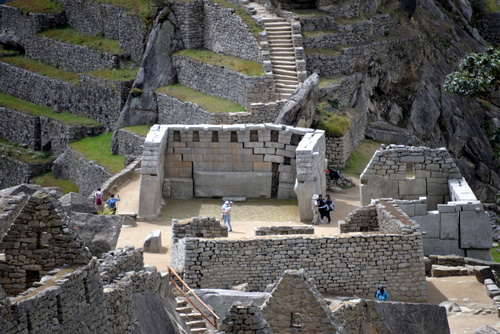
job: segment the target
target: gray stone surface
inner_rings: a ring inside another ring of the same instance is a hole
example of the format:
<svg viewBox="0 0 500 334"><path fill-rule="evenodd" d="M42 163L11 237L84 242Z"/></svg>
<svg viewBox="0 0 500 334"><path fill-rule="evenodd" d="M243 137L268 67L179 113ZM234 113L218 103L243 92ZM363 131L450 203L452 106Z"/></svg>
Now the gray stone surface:
<svg viewBox="0 0 500 334"><path fill-rule="evenodd" d="M412 218L416 223L420 225L422 231L425 232L424 236L424 240L431 239L436 239L440 237L440 215L435 211L429 211L427 215L423 216L416 216ZM458 241L457 244L458 246Z"/></svg>
<svg viewBox="0 0 500 334"><path fill-rule="evenodd" d="M116 246L122 225L122 217L115 215L97 215L85 213L71 212L71 218L78 232L91 252L93 256L100 257L102 253L108 252L114 250Z"/></svg>
<svg viewBox="0 0 500 334"><path fill-rule="evenodd" d="M485 279L489 279L493 281L495 280L493 273L490 267L488 266L473 266L472 270L478 282L482 283L483 284L485 280Z"/></svg>
<svg viewBox="0 0 500 334"><path fill-rule="evenodd" d="M492 231L489 217L485 211L460 211L460 247L465 249L469 248L478 249L490 249L492 246Z"/></svg>
<svg viewBox="0 0 500 334"><path fill-rule="evenodd" d="M272 172L216 172L194 171L193 176L195 191L195 197L213 197L236 196L243 196L249 198L271 198L271 188Z"/></svg>
<svg viewBox="0 0 500 334"><path fill-rule="evenodd" d="M193 198L193 188L194 180L191 178L172 178L170 179L172 188L170 196L173 198L179 198L184 199Z"/></svg>
<svg viewBox="0 0 500 334"><path fill-rule="evenodd" d="M494 328L488 325L482 325L474 331L473 334L499 334L500 332Z"/></svg>
<svg viewBox="0 0 500 334"><path fill-rule="evenodd" d="M155 253L159 253L163 250L162 249L161 230L152 230L148 235L145 240L143 248L144 252Z"/></svg>
<svg viewBox="0 0 500 334"><path fill-rule="evenodd" d="M92 199L83 196L77 193L70 192L70 193L63 196L59 199L61 203L62 208L69 214L72 212L86 213L93 214L97 214L97 211Z"/></svg>
<svg viewBox="0 0 500 334"><path fill-rule="evenodd" d="M454 254L458 255L463 256L465 255L465 251L459 248L459 240L441 240L437 238L426 238L424 244L424 255L449 254Z"/></svg>
<svg viewBox="0 0 500 334"><path fill-rule="evenodd" d="M459 238L459 215L458 211L453 213L439 213L440 221L440 233L439 237L442 239L447 240L445 239L458 240Z"/></svg>

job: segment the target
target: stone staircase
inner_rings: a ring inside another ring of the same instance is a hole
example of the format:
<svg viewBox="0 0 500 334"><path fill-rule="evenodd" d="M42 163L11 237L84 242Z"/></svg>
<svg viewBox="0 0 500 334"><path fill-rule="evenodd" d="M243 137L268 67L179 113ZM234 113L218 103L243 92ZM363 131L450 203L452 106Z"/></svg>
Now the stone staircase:
<svg viewBox="0 0 500 334"><path fill-rule="evenodd" d="M204 333L207 329L207 325L202 315L193 309L189 304L185 298L181 297L176 297L177 304L176 311L180 316L193 334L200 334Z"/></svg>
<svg viewBox="0 0 500 334"><path fill-rule="evenodd" d="M252 3L252 6L255 10L257 15L261 17L267 37L270 59L275 80L276 91L279 93L281 99L285 98L292 94L299 85L298 74L297 70L295 49L292 37L292 29L291 24L284 19L270 14L264 7L257 3Z"/></svg>

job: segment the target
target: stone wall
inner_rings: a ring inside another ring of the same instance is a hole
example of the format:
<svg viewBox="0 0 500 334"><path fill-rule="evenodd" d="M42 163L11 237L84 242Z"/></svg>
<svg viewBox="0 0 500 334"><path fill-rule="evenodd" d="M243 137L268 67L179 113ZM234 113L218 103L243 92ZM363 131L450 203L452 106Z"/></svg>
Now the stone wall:
<svg viewBox="0 0 500 334"><path fill-rule="evenodd" d="M104 128L100 126L73 126L65 125L53 119L45 117L33 115L17 111L6 108L0 107L0 137L7 141L23 145L32 150L48 152L55 156L63 152L66 148L68 144L86 136L99 134L103 132Z"/></svg>
<svg viewBox="0 0 500 334"><path fill-rule="evenodd" d="M339 231L342 233L360 232L379 231L379 224L377 218L377 210L375 205L369 205L367 206L359 207L354 210L346 217L345 221L339 221Z"/></svg>
<svg viewBox="0 0 500 334"><path fill-rule="evenodd" d="M175 55L172 57L177 74L178 81L183 85L201 92L239 103L240 105L248 107L250 103L257 102L267 102L276 100L274 81L274 76L271 72L261 77L247 76L224 67L217 66L193 60L183 56Z"/></svg>
<svg viewBox="0 0 500 334"><path fill-rule="evenodd" d="M138 169L141 165L141 161L138 157L136 160L126 166L126 167L116 174L107 179L100 187L103 193L105 198L106 198L111 194L115 193L118 188L122 185L136 178Z"/></svg>
<svg viewBox="0 0 500 334"><path fill-rule="evenodd" d="M384 63L392 64L391 70L395 73L402 73L407 70L406 65L398 61L399 50L404 50L407 52L414 53L418 59L424 50L422 38L416 37L410 38L394 40L384 40L357 47L346 48L342 50L342 54L337 56L329 56L321 54L306 54L307 62L307 71L310 73L314 72L321 76L333 76L341 74L347 75L358 71L360 67L364 67L368 65L367 60L372 58L377 59L383 55L384 59Z"/></svg>
<svg viewBox="0 0 500 334"><path fill-rule="evenodd" d="M246 25L238 15L234 15L235 9L225 8L209 0L204 0L204 19L203 24L204 28L203 33L204 47L209 50L228 55L244 59L251 60L258 62L262 62L259 44L257 40ZM231 26L231 30L226 28Z"/></svg>
<svg viewBox="0 0 500 334"><path fill-rule="evenodd" d="M158 108L158 122L162 124L184 124L188 125L201 124L234 124L263 123L274 122L285 102L286 101L279 101L268 103L256 103L249 106L245 112L222 113L211 113L201 108L196 104L181 101L177 99L161 93L156 93Z"/></svg>
<svg viewBox="0 0 500 334"><path fill-rule="evenodd" d="M199 23L204 22L204 2L200 0L188 2L172 2L171 8L177 19L183 44L185 49L194 49L203 47L204 25Z"/></svg>
<svg viewBox="0 0 500 334"><path fill-rule="evenodd" d="M60 42L50 38L35 36L27 41L24 46L25 50L25 55L30 58L66 71L79 72L89 72L100 69L115 69L120 67L120 64L124 64L130 57L127 53L117 54L113 54L107 53L86 47L77 45Z"/></svg>
<svg viewBox="0 0 500 334"><path fill-rule="evenodd" d="M26 203L29 198L23 194L21 194L16 196L0 197L0 221L2 222L0 225L0 235L4 236L9 228L14 222L20 212Z"/></svg>
<svg viewBox="0 0 500 334"><path fill-rule="evenodd" d="M178 241L178 239L189 237L213 238L228 237L228 227L220 222L219 220L214 217L193 217L193 218L184 220L172 219L172 242L174 243Z"/></svg>
<svg viewBox="0 0 500 334"><path fill-rule="evenodd" d="M122 128L116 131L114 137L116 141L116 144L118 148L117 155L121 155L128 156L126 155L138 156L142 155L145 138L141 136Z"/></svg>
<svg viewBox="0 0 500 334"><path fill-rule="evenodd" d="M40 163L29 163L19 160L13 158L8 156L0 156L0 174L3 176L0 180L0 189L11 187L20 184L25 183L29 183L31 178L42 173L50 171L52 167L52 162Z"/></svg>
<svg viewBox="0 0 500 334"><path fill-rule="evenodd" d="M0 76L2 83L0 90L5 93L43 106L57 107L76 115L90 118L96 120L107 127L113 127L117 120L128 95L132 82L125 82L111 81L80 74L78 84L62 81L47 77L4 63L0 61Z"/></svg>
<svg viewBox="0 0 500 334"><path fill-rule="evenodd" d="M131 57L136 63L140 63L143 55L148 29L148 24L143 18L122 8L116 7L108 4L90 1L70 0L61 0L60 3L64 6L68 24L76 30L93 35L101 35L106 38L118 40L121 48L130 53Z"/></svg>
<svg viewBox="0 0 500 334"><path fill-rule="evenodd" d="M367 205L375 198L416 199L423 196L427 197L427 210L435 210L438 204L446 203L449 198L448 180L453 179L462 179L460 172L448 151L444 148L432 149L424 147L412 147L401 145L389 145L376 151L370 162L360 177L361 184L361 199L362 205Z"/></svg>
<svg viewBox="0 0 500 334"><path fill-rule="evenodd" d="M88 161L83 158L83 155L73 150L72 148L68 147L64 153L60 155L54 163L53 170L55 177L69 179L79 187L81 195L88 196L98 188L100 188L102 184L112 176L104 167L98 165L93 161Z"/></svg>
<svg viewBox="0 0 500 334"><path fill-rule="evenodd" d="M364 138L366 125L367 125L367 113L361 113L359 114L355 114L350 117L350 128L340 137L326 137L326 156L329 162L333 164L337 168L343 168L349 157L359 144Z"/></svg>
<svg viewBox="0 0 500 334"><path fill-rule="evenodd" d="M40 31L63 25L66 23L66 18L64 12L57 14L47 14L31 13L25 14L16 8L4 5L0 5L0 33L3 34L15 35L23 39L30 38Z"/></svg>
<svg viewBox="0 0 500 334"><path fill-rule="evenodd" d="M277 235L284 235L307 234L314 234L314 225L306 225L304 226L260 226L254 228L254 236Z"/></svg>
<svg viewBox="0 0 500 334"><path fill-rule="evenodd" d="M378 286L383 278L391 287L391 295L394 300L404 301L425 302L427 297L421 233L412 234L392 234L348 235L320 237L316 236L306 237L302 236L290 237L258 237L243 239L208 239L186 238L185 243L184 281L192 288L223 288L243 282L248 283L250 291L264 291L268 284L276 283L284 270L289 269L304 268L319 291L340 294L373 297L373 287Z"/></svg>

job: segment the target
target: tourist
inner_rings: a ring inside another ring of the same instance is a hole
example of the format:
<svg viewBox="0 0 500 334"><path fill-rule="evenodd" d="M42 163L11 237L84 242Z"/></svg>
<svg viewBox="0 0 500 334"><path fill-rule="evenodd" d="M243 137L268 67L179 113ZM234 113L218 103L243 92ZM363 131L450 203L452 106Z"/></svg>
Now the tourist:
<svg viewBox="0 0 500 334"><path fill-rule="evenodd" d="M116 199L114 194L111 194L109 199L108 199L106 203L107 203L107 208L111 210L112 214L115 214L116 212L116 202L119 201L120 201L119 195L118 194Z"/></svg>
<svg viewBox="0 0 500 334"><path fill-rule="evenodd" d="M102 193L101 188L98 188L96 192L94 194L93 201L95 206L98 213L102 212L104 208L103 191Z"/></svg>
<svg viewBox="0 0 500 334"><path fill-rule="evenodd" d="M328 212L328 207L326 206L325 201L322 197L322 194L319 194L316 202L316 206L319 212L320 217L319 219L320 223L323 223L324 221L324 217L328 215L329 211Z"/></svg>
<svg viewBox="0 0 500 334"><path fill-rule="evenodd" d="M379 301L385 301L389 298L389 294L388 293L385 289L385 286L382 284L381 284L375 296Z"/></svg>
<svg viewBox="0 0 500 334"><path fill-rule="evenodd" d="M231 216L230 216L232 208L233 202L231 201L226 201L222 207L222 215L223 223L227 225L229 229L229 232L232 232L231 220Z"/></svg>
<svg viewBox="0 0 500 334"><path fill-rule="evenodd" d="M330 211L331 213L334 209L334 205L332 200L331 199L329 193L328 195L327 193L325 202L326 208L326 213L325 217L329 219L328 220L327 224L330 224L331 222Z"/></svg>

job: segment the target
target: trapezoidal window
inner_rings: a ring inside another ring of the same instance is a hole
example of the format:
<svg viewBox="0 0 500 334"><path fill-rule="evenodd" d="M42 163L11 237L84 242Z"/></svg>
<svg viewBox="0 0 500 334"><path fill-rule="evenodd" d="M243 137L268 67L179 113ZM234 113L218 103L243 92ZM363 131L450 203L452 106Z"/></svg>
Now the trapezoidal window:
<svg viewBox="0 0 500 334"><path fill-rule="evenodd" d="M415 167L413 162L409 162L407 163L406 164L406 173L405 175L406 179L414 179L415 177Z"/></svg>
<svg viewBox="0 0 500 334"><path fill-rule="evenodd" d="M193 131L193 142L199 142L200 140L199 135L199 131Z"/></svg>
<svg viewBox="0 0 500 334"><path fill-rule="evenodd" d="M217 131L212 131L212 142L219 142L219 138L218 133Z"/></svg>
<svg viewBox="0 0 500 334"><path fill-rule="evenodd" d="M180 131L174 131L173 134L173 141L176 142L180 142L181 140L181 138Z"/></svg>
<svg viewBox="0 0 500 334"><path fill-rule="evenodd" d="M279 140L279 132L277 131L272 130L271 133L271 142L278 142Z"/></svg>
<svg viewBox="0 0 500 334"><path fill-rule="evenodd" d="M250 133L250 142L258 142L259 140L258 131L256 130L251 130Z"/></svg>
<svg viewBox="0 0 500 334"><path fill-rule="evenodd" d="M230 134L230 142L238 142L238 136L236 131L231 131Z"/></svg>
<svg viewBox="0 0 500 334"><path fill-rule="evenodd" d="M290 139L290 144L293 145L298 146L298 145L302 139L303 136L296 134L292 134L291 141Z"/></svg>
<svg viewBox="0 0 500 334"><path fill-rule="evenodd" d="M302 328L302 319L300 314L298 313L291 313L291 318L290 327L295 328Z"/></svg>

